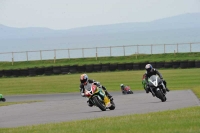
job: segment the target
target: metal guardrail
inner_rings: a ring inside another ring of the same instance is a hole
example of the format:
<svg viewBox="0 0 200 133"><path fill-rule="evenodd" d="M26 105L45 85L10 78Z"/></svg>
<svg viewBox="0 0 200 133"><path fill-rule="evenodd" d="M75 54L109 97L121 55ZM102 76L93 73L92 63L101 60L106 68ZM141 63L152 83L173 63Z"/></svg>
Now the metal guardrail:
<svg viewBox="0 0 200 133"><path fill-rule="evenodd" d="M167 53L171 53L192 52L200 52L200 42L192 42L188 43L184 43L168 44L163 44L137 45L127 45L119 46L99 47L84 48L64 49L43 50L35 51L26 51L12 52L8 52L0 53L0 61L7 61L12 62L21 61L43 60L51 60L53 59L55 63L57 58L58 59L63 59L80 58L84 58L93 57L97 58L99 57L120 56L125 56L141 54L152 54Z"/></svg>

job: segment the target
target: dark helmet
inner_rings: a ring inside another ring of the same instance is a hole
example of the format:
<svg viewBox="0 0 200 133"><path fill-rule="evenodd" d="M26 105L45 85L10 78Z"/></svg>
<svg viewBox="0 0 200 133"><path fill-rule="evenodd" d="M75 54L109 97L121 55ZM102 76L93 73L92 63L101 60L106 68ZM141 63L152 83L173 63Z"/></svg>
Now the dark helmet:
<svg viewBox="0 0 200 133"><path fill-rule="evenodd" d="M88 78L87 74L82 74L80 77L80 82L85 84L86 83L88 82Z"/></svg>
<svg viewBox="0 0 200 133"><path fill-rule="evenodd" d="M151 64L147 64L145 67L146 71L149 72L153 69L153 68Z"/></svg>

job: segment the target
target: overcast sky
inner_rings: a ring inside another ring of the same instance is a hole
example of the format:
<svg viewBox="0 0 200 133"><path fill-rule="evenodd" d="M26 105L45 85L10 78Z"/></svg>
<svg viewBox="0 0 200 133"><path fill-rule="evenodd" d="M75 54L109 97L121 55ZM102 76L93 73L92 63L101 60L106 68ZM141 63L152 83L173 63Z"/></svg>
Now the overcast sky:
<svg viewBox="0 0 200 133"><path fill-rule="evenodd" d="M12 27L44 27L54 29L67 29L79 27L110 24L129 22L146 22L177 15L187 13L200 12L200 0L0 0L0 24Z"/></svg>

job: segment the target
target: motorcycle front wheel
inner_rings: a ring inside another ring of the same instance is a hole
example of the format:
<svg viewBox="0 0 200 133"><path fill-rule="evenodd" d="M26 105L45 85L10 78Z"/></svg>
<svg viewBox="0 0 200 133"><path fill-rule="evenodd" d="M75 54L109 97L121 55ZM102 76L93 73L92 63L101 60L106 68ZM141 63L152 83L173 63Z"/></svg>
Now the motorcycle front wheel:
<svg viewBox="0 0 200 133"><path fill-rule="evenodd" d="M156 92L156 96L163 102L167 101L166 100L166 96L160 91L162 90L157 90Z"/></svg>
<svg viewBox="0 0 200 133"><path fill-rule="evenodd" d="M95 96L94 98L93 96L93 101L94 101L96 106L100 108L102 111L106 111L106 106L101 102L97 96Z"/></svg>

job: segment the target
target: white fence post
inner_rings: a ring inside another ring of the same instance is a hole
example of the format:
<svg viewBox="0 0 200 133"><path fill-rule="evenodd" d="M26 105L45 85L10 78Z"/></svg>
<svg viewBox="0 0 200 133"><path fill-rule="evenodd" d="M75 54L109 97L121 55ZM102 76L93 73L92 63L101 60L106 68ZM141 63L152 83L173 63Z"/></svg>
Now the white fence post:
<svg viewBox="0 0 200 133"><path fill-rule="evenodd" d="M12 51L12 66L14 62L14 53Z"/></svg>
<svg viewBox="0 0 200 133"><path fill-rule="evenodd" d="M96 48L96 61L98 56L97 50L97 46Z"/></svg>

